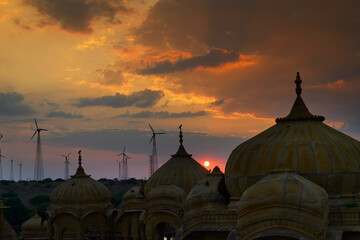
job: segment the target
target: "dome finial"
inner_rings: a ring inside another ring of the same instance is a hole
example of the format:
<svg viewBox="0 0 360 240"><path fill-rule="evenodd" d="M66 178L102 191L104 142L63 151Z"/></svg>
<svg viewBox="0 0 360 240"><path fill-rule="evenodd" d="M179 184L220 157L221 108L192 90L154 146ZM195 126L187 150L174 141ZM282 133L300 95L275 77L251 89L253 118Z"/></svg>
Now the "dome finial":
<svg viewBox="0 0 360 240"><path fill-rule="evenodd" d="M295 79L296 89L296 93L299 97L301 94L302 90L301 86L302 80L301 81L299 72L297 72L296 81Z"/></svg>
<svg viewBox="0 0 360 240"><path fill-rule="evenodd" d="M80 168L82 164L81 150L79 150L78 153L78 164Z"/></svg>
<svg viewBox="0 0 360 240"><path fill-rule="evenodd" d="M180 131L180 136L179 134L180 141L180 145L182 145L183 141L182 127L182 123L179 127Z"/></svg>

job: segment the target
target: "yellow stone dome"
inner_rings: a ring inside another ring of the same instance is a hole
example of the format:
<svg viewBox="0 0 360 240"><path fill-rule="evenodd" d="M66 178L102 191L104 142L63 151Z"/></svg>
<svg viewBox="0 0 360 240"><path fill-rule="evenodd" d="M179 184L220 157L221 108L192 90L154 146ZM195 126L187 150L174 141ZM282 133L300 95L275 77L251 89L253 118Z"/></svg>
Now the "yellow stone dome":
<svg viewBox="0 0 360 240"><path fill-rule="evenodd" d="M21 233L21 237L24 238L37 238L35 237L42 238L46 238L47 236L47 224L45 221L41 226L41 218L38 214L37 211L33 216L22 224L21 229L22 229Z"/></svg>
<svg viewBox="0 0 360 240"><path fill-rule="evenodd" d="M224 175L218 167L216 166L211 173L208 173L206 177L200 180L192 189L187 196L184 203L184 208L185 212L192 211L200 210L208 207L213 208L226 207L228 200L228 193L226 189L224 179Z"/></svg>
<svg viewBox="0 0 360 240"><path fill-rule="evenodd" d="M3 200L0 200L0 239L3 240L16 240L16 233L8 222L4 217L4 213L3 210L10 207L6 206L3 206Z"/></svg>
<svg viewBox="0 0 360 240"><path fill-rule="evenodd" d="M91 178L90 175L86 175L83 168L81 166L81 158L79 155L79 166L75 175L71 176L71 178L67 180L52 191L50 198L51 206L64 205L71 205L75 206L79 205L104 204L111 204L111 193L106 186L99 182Z"/></svg>
<svg viewBox="0 0 360 240"><path fill-rule="evenodd" d="M300 77L298 73L296 81L297 87L296 89L297 97L290 113L287 117L276 119L276 124L263 132L241 144L233 150L227 162L225 172L225 179L227 188L230 194L233 199L239 199L244 191L269 173L280 164L292 169L296 172L326 189L329 195L338 195L355 194L360 191L360 187L357 176L360 171L360 142L334 129L323 123L324 117L312 115L308 110L301 97Z"/></svg>
<svg viewBox="0 0 360 240"><path fill-rule="evenodd" d="M143 209L145 205L144 189L144 185L142 184L141 184L131 188L130 190L125 193L122 199L120 207L123 211L130 209L134 210L135 209Z"/></svg>
<svg viewBox="0 0 360 240"><path fill-rule="evenodd" d="M241 239L256 239L259 237L264 237L271 236L275 231L280 232L286 236L297 236L296 239L310 239L317 240L324 239L326 233L328 212L329 212L328 203L328 195L323 188L301 176L286 169L282 166L250 187L244 192L238 205L238 222L237 226Z"/></svg>
<svg viewBox="0 0 360 240"><path fill-rule="evenodd" d="M162 166L149 178L145 185L145 195L147 198L147 193L159 185L168 184L173 184L179 187L188 193L195 184L201 179L207 175L208 171L204 167L191 157L191 155L187 153L182 143L182 133L180 133L180 146L176 154Z"/></svg>

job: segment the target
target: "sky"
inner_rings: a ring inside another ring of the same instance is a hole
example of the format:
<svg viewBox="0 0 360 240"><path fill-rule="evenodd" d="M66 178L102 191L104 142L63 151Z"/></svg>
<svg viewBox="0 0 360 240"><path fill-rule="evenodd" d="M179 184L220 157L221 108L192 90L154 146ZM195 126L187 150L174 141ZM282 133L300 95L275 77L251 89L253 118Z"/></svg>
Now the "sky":
<svg viewBox="0 0 360 240"><path fill-rule="evenodd" d="M126 152L132 158L128 160L129 177L148 178L149 156L152 151L150 123L156 131L167 133L156 137L160 166L178 150L178 126L183 125L185 149L200 163L211 161L208 170L218 165L222 171L232 150L238 145L275 124L274 119L288 114L295 99L295 75L299 71L303 82L303 98L312 114L325 116L325 123L359 140L360 136L360 30L360 1L280 0L196 0L0 0L0 133L4 136L0 141L1 153L8 158L2 159L3 179L9 179L10 159L14 159L14 176L18 179L19 163L23 164L22 174L24 179L33 178L35 157L36 139L30 139L36 128L33 120L36 116L40 128L48 129L41 133L45 177L58 178L64 176L64 158L60 156L70 153L70 175L75 173L77 165L77 151L82 148L83 164L86 172L96 178L116 178L118 174L117 155L126 145Z"/></svg>

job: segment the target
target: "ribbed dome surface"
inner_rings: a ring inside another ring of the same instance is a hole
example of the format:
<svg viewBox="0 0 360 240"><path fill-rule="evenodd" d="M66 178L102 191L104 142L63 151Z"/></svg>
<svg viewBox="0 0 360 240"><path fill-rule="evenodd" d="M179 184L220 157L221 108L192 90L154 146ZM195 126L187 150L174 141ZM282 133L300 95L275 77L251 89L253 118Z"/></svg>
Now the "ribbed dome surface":
<svg viewBox="0 0 360 240"><path fill-rule="evenodd" d="M111 192L107 189L105 185L93 179L88 175L85 174L83 169L80 165L76 174L66 181L54 189L50 196L51 205L75 205L82 204L80 205L93 204L97 204L110 203L111 199Z"/></svg>
<svg viewBox="0 0 360 240"><path fill-rule="evenodd" d="M145 197L149 191L159 185L168 184L173 184L183 189L187 194L194 185L209 172L203 167L187 153L182 145L180 145L178 152L152 175L148 180L145 185Z"/></svg>
<svg viewBox="0 0 360 240"><path fill-rule="evenodd" d="M329 194L354 194L360 192L360 187L357 176L360 171L360 142L330 127L322 122L324 118L320 116L314 116L307 109L299 93L290 114L286 117L277 119L277 124L245 142L239 145L231 154L226 165L225 174L226 185L232 197L239 198L245 190L263 177L267 175L280 164L284 165L288 168L294 169L296 173L300 174L326 189Z"/></svg>
<svg viewBox="0 0 360 240"><path fill-rule="evenodd" d="M287 205L296 205L299 209L303 207L322 216L327 210L327 201L328 195L324 189L297 174L286 172L279 172L277 173L273 173L267 176L246 190L241 198L240 205L243 209L248 208L253 205L257 206L266 204L265 202L273 203L278 202Z"/></svg>
<svg viewBox="0 0 360 240"><path fill-rule="evenodd" d="M224 176L220 169L216 166L212 172L208 174L205 178L201 179L191 190L187 196L185 200L184 207L185 211L188 211L205 208L206 206L217 207L222 206L226 206L227 202L228 194L225 185L223 176Z"/></svg>
<svg viewBox="0 0 360 240"><path fill-rule="evenodd" d="M42 231L46 232L47 226L45 222L42 226L41 223L41 218L38 214L37 211L32 217L23 223L21 229L22 227L22 232L27 231L25 232L30 232L32 231L37 232Z"/></svg>

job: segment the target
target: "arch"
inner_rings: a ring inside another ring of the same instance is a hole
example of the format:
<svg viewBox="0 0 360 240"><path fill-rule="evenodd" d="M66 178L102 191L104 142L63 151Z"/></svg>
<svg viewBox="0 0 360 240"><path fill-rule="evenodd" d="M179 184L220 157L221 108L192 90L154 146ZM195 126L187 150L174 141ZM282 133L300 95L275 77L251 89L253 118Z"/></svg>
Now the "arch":
<svg viewBox="0 0 360 240"><path fill-rule="evenodd" d="M163 210L161 211L153 212L146 218L145 223L145 229L146 239L149 240L158 240L155 238L156 234L156 230L159 230L159 227L164 229L168 226L174 229L175 233L178 230L181 225L181 218L174 213L170 211L167 211Z"/></svg>

